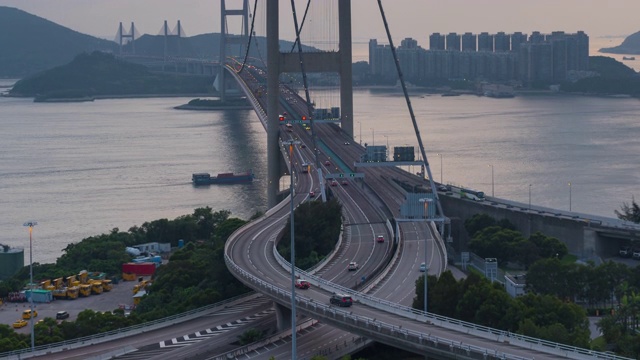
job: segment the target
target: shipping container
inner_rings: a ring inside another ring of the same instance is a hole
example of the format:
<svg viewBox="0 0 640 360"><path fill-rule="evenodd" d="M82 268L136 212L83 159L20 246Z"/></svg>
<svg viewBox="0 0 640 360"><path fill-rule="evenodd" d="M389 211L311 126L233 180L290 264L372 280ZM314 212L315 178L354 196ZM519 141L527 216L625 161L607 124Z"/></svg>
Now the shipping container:
<svg viewBox="0 0 640 360"><path fill-rule="evenodd" d="M30 301L31 292L33 292L33 302L36 303L48 303L52 301L53 301L53 295L51 291L47 290L38 289L34 289L33 291L29 290L25 290L25 294L27 301Z"/></svg>
<svg viewBox="0 0 640 360"><path fill-rule="evenodd" d="M156 269L156 264L152 262L143 262L141 263L126 263L122 265L122 272L127 273L146 276L147 275L153 275Z"/></svg>

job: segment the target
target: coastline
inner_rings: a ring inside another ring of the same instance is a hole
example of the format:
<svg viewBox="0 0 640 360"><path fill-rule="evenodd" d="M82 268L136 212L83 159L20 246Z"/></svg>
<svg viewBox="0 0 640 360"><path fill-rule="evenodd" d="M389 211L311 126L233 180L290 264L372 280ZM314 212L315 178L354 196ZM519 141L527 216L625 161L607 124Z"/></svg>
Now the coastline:
<svg viewBox="0 0 640 360"><path fill-rule="evenodd" d="M173 109L180 110L187 110L204 111L227 110L253 110L253 107L249 105L235 106L231 105L217 106L194 106L192 105L184 104L177 106L173 107Z"/></svg>

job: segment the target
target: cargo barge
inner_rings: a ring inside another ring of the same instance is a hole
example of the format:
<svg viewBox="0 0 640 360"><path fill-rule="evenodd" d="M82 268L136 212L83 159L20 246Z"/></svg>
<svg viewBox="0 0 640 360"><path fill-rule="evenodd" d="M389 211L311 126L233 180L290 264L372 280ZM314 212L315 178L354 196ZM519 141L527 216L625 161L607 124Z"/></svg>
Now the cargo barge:
<svg viewBox="0 0 640 360"><path fill-rule="evenodd" d="M223 184L234 184L249 183L253 181L254 175L250 169L248 172L236 174L234 173L220 173L216 176L212 176L208 173L196 173L192 174L192 181L193 185L200 185Z"/></svg>

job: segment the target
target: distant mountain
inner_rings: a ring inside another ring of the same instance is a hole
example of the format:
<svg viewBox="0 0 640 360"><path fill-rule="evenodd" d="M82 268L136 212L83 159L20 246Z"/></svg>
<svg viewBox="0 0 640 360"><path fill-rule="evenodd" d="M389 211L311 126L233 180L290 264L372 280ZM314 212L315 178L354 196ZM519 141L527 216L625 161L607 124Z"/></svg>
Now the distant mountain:
<svg viewBox="0 0 640 360"><path fill-rule="evenodd" d="M117 59L113 54L96 51L92 53L82 53L75 57L70 63L60 66L32 75L17 82L9 92L10 96L18 96L35 97L40 100L55 99L73 99L103 96L110 96L174 94L203 94L212 93L212 77L176 76L171 74L153 73L143 65L135 64Z"/></svg>
<svg viewBox="0 0 640 360"><path fill-rule="evenodd" d="M212 33L183 38L171 37L166 38L161 35L144 35L120 49L117 43L80 33L15 8L0 6L0 78L21 78L68 63L81 53L91 53L96 50L118 54L123 53L157 57L172 56L217 60L220 47L220 33ZM254 36L249 56L266 62L266 38ZM227 50L228 55L245 57L239 45L230 45ZM293 42L280 40L281 52L291 51ZM303 46L303 51L317 51L314 47Z"/></svg>
<svg viewBox="0 0 640 360"><path fill-rule="evenodd" d="M115 52L117 48L117 43L86 35L56 24L50 21L15 8L0 6L0 77L11 78L21 78L50 68L68 63L77 55L84 52L90 52L97 50Z"/></svg>
<svg viewBox="0 0 640 360"><path fill-rule="evenodd" d="M624 54L640 54L640 31L627 37L619 46L607 48L603 48L598 51L601 53Z"/></svg>

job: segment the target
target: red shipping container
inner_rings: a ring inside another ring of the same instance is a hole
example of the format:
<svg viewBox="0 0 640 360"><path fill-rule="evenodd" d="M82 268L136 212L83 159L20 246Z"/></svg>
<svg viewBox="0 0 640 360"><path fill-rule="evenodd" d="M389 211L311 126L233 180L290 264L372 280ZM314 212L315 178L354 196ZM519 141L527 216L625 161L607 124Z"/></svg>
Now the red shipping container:
<svg viewBox="0 0 640 360"><path fill-rule="evenodd" d="M153 275L156 269L156 264L151 262L146 262L142 263L124 263L122 266L122 272L125 273L133 273L133 274L146 276Z"/></svg>

